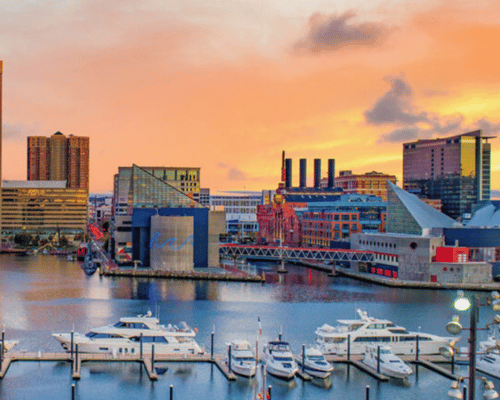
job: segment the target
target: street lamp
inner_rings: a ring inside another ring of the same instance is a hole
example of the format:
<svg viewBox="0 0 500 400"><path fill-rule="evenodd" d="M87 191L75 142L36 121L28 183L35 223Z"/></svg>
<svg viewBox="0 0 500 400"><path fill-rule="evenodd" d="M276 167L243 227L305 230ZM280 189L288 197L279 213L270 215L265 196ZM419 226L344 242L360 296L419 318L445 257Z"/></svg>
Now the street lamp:
<svg viewBox="0 0 500 400"><path fill-rule="evenodd" d="M499 396L498 392L494 388L492 381L488 381L486 378L482 377L482 379L484 386L483 398L486 400L493 400L498 398ZM462 400L464 399L464 395L461 389L460 390L460 385L464 378L462 376L457 380L452 382L450 386L450 390L448 392L448 396L453 399Z"/></svg>
<svg viewBox="0 0 500 400"><path fill-rule="evenodd" d="M477 330L481 328L477 328L479 302L476 295L472 293L470 301L465 295L463 291L458 291L458 296L454 303L454 307L459 311L464 311L470 308L470 324L469 328L463 328L459 321L459 316L453 316L452 320L446 326L447 332L453 335L459 335L463 329L469 330L469 388L468 400L475 400L476 359L476 354ZM485 391L483 395L484 399L494 399L498 397L498 393L493 388L493 384L483 378L485 385ZM462 376L459 380L453 383L448 394L451 398L459 399L463 398L462 394L458 397L460 383L463 378ZM496 311L500 311L500 294L497 292L492 292L493 301L487 303ZM453 345L451 345L440 349L440 353L447 357L451 357L454 352ZM500 316L496 315L492 323L495 324L500 324ZM492 324L487 324L486 330Z"/></svg>

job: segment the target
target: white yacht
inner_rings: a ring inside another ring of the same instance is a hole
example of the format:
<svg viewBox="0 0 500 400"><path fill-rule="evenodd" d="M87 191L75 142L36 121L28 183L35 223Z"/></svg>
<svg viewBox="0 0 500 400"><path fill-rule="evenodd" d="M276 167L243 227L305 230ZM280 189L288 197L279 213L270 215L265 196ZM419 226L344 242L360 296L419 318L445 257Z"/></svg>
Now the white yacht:
<svg viewBox="0 0 500 400"><path fill-rule="evenodd" d="M187 326L186 322L182 322L177 326L167 325L169 326L160 325L158 319L152 316L151 312L135 317L122 317L117 323L93 329L86 334L74 333L73 338L73 344L78 346L78 351L85 353L107 353L115 355L122 354L139 354L141 338L142 337L143 354L151 354L153 344L155 354L159 355L166 354L199 354L205 352L194 339L196 332ZM70 351L71 343L71 333L56 333L51 335L58 340L66 351Z"/></svg>
<svg viewBox="0 0 500 400"><path fill-rule="evenodd" d="M500 378L500 354L499 349L500 343L496 341L493 337L489 337L486 341L482 341L479 345L481 354L477 355L476 360L476 368L477 370L488 374L495 377Z"/></svg>
<svg viewBox="0 0 500 400"><path fill-rule="evenodd" d="M406 364L398 357L392 353L390 347L386 345L381 345L371 344L366 346L365 354L362 362L371 368L386 376L402 379L406 378L414 372L411 367Z"/></svg>
<svg viewBox="0 0 500 400"><path fill-rule="evenodd" d="M326 324L317 328L315 342L324 354L336 354L340 355L347 354L348 346L348 336L350 341L350 354L364 354L366 346L371 343L389 345L394 354L412 355L416 353L416 349L417 335L419 339L419 354L439 354L439 348L452 342L454 338L443 337L435 335L418 332L408 332L404 327L398 326L388 320L372 318L368 316L366 311L362 311L358 308L357 312L360 317L359 319L345 320L338 320L338 325L334 327Z"/></svg>
<svg viewBox="0 0 500 400"><path fill-rule="evenodd" d="M310 346L304 348L304 353L298 357L297 362L299 368L303 368L304 372L311 376L323 379L328 377L332 372L334 368L331 363L327 362L323 354L320 349L316 346Z"/></svg>
<svg viewBox="0 0 500 400"><path fill-rule="evenodd" d="M231 347L231 368L232 372L245 377L251 377L255 376L257 368L256 361L255 357L249 342L242 340L235 340L230 343Z"/></svg>
<svg viewBox="0 0 500 400"><path fill-rule="evenodd" d="M282 341L270 341L264 348L263 360L267 373L279 378L289 380L293 378L297 372L298 368L290 349L289 343Z"/></svg>

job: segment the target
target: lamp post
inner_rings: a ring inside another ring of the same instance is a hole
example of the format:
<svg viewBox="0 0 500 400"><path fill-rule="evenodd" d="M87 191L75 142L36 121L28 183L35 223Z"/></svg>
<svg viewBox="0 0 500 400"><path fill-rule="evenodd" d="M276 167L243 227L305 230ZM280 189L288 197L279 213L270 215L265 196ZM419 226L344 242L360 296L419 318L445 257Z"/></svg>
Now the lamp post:
<svg viewBox="0 0 500 400"><path fill-rule="evenodd" d="M478 317L479 301L475 294L471 294L471 300L464 296L463 291L458 291L458 297L454 303L454 307L459 311L464 311L470 308L469 335L469 371L468 375L469 383L468 400L475 400L476 361L477 333L478 330L488 329L491 324L487 324L487 328L477 328ZM464 329L459 322L458 316L456 316L446 325L446 329L450 334L457 335ZM483 397L490 399L494 399L498 397L498 393L493 388L492 383L482 378L485 385L485 391ZM461 377L458 381L453 383L448 395L453 398L461 399L464 396L457 394L460 392L459 387L463 377ZM493 292L491 296L495 299L491 304L494 311L500 311L500 294ZM444 355L451 356L454 352L452 344L449 349L444 349L440 352ZM497 316L492 323L498 324Z"/></svg>

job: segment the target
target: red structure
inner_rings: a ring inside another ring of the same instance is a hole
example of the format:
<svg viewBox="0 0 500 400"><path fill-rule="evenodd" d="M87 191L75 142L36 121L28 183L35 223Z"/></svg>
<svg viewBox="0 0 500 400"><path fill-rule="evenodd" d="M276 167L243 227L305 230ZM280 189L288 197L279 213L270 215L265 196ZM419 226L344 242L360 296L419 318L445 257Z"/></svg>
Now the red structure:
<svg viewBox="0 0 500 400"><path fill-rule="evenodd" d="M458 263L463 263L468 262L469 249L465 247L436 247L436 255L434 260L435 262Z"/></svg>

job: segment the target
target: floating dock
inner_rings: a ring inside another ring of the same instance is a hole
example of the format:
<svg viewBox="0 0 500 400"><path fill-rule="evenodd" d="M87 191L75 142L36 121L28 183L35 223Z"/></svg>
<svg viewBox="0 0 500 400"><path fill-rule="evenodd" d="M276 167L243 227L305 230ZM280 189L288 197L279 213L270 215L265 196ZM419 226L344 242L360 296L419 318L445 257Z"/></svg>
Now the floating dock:
<svg viewBox="0 0 500 400"><path fill-rule="evenodd" d="M216 355L212 357L208 354L187 354L155 355L154 361L149 353L141 359L139 354L114 355L110 354L95 354L81 353L77 354L63 353L21 352L8 352L1 364L0 379L4 378L12 362L21 361L37 361L68 362L72 364L72 377L75 381L81 378L81 364L85 362L132 362L141 363L145 368L150 380L154 381L158 379L158 375L154 366L156 362L204 362L214 364L229 381L236 380L236 375L229 370L225 360L225 355ZM413 356L400 356L404 361L425 367L452 380L457 380L459 376L438 365L440 363L449 363L451 361L439 355L425 355L417 359ZM332 363L341 363L354 366L360 370L381 381L386 381L390 378L361 363L363 355L352 355L348 360L346 356L326 355L325 358ZM311 380L310 376L299 370L298 377L304 380ZM467 357L461 357L454 362L468 361Z"/></svg>

